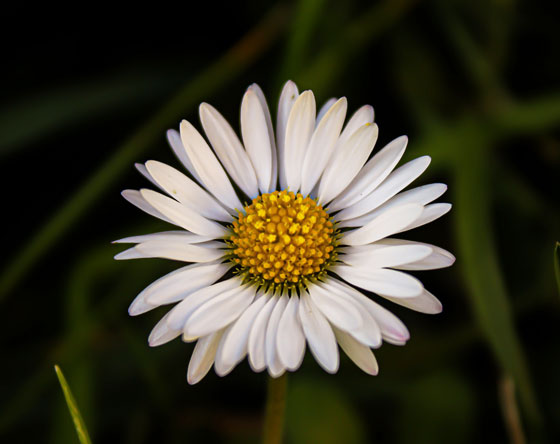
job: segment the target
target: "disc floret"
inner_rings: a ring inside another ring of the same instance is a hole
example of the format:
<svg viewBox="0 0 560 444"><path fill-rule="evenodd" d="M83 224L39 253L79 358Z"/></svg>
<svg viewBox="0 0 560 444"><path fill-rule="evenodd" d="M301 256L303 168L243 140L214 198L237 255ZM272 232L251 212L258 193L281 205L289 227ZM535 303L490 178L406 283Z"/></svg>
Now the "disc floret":
<svg viewBox="0 0 560 444"><path fill-rule="evenodd" d="M229 238L232 251L231 260L238 265L239 272L245 272L249 278L274 286L279 285L286 285L290 286L304 283L309 279L320 275L334 259L334 228L327 212L310 197L304 197L299 193L284 190L260 195L253 199L251 204L244 207L243 211L238 211L238 217L233 223L233 233Z"/></svg>

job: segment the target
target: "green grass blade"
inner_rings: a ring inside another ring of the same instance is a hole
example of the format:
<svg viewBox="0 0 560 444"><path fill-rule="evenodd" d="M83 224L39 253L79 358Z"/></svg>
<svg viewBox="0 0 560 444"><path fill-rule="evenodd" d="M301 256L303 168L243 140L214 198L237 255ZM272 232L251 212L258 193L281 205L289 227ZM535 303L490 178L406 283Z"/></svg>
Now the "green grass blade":
<svg viewBox="0 0 560 444"><path fill-rule="evenodd" d="M347 67L349 62L361 52L370 42L384 33L401 20L416 4L416 0L387 0L382 2L376 2L356 19L343 29L336 43L326 48L316 57L312 61L304 71L293 79L301 86L305 88L312 85L316 97L324 97L329 89L342 74ZM349 46L348 42L353 42Z"/></svg>
<svg viewBox="0 0 560 444"><path fill-rule="evenodd" d="M79 440L81 444L92 444L84 422L68 384L61 370L57 364L54 367L66 400L69 411L74 423Z"/></svg>
<svg viewBox="0 0 560 444"><path fill-rule="evenodd" d="M555 248L554 251L554 266L555 276L559 294L560 296L560 242L556 242Z"/></svg>
<svg viewBox="0 0 560 444"><path fill-rule="evenodd" d="M57 88L22 98L1 108L0 113L0 156L13 152L57 131L72 127L110 111L121 110L146 104L153 102L163 95L171 92L169 69L156 72L152 69L144 68L144 72L122 73L106 78L100 78L93 81ZM180 84L176 81L172 83Z"/></svg>
<svg viewBox="0 0 560 444"><path fill-rule="evenodd" d="M313 32L321 16L321 11L326 0L300 0L298 4L289 34L289 38L287 43L286 54L281 74L277 80L282 83L288 78L291 78L295 73L300 72L304 65L308 52L310 42L313 36Z"/></svg>
<svg viewBox="0 0 560 444"><path fill-rule="evenodd" d="M471 133L470 137L457 142L456 157L455 209L454 214L459 247L457 263L461 266L475 315L498 361L506 373L512 376L519 391L520 401L529 424L537 432L541 427L541 418L525 358L514 324L512 309L499 263L492 231L491 208L491 161L483 139Z"/></svg>

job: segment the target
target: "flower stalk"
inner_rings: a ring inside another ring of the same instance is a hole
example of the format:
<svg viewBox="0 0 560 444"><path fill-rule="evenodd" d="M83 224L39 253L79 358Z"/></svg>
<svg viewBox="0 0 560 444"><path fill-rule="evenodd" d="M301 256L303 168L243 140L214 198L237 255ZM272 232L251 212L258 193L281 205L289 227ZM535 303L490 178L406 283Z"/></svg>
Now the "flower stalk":
<svg viewBox="0 0 560 444"><path fill-rule="evenodd" d="M282 444L283 435L286 399L287 373L284 374L277 378L268 377L267 387L267 398L266 403L263 436L263 444Z"/></svg>

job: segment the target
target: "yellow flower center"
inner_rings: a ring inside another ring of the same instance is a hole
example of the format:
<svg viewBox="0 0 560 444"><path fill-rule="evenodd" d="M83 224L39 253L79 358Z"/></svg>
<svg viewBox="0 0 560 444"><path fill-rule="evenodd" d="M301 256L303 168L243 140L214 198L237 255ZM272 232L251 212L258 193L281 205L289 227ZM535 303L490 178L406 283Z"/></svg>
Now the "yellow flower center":
<svg viewBox="0 0 560 444"><path fill-rule="evenodd" d="M280 192L276 191L258 196L238 214L238 218L233 223L233 233L230 238L233 255L232 259L242 270L248 272L256 281L260 278L272 284L297 284L324 271L326 267L334 258L334 246L333 225L324 209L309 197L304 198L300 193L295 194L285 190Z"/></svg>

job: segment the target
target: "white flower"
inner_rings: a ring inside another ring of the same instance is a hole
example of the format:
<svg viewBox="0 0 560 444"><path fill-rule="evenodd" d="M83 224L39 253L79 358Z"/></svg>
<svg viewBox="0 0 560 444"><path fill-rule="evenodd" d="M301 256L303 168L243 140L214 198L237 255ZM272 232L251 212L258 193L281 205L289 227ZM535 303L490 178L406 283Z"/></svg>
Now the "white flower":
<svg viewBox="0 0 560 444"><path fill-rule="evenodd" d="M261 89L256 85L249 86L241 105L241 139L217 110L207 103L200 104L200 121L211 146L189 122L181 121L180 132L168 131L168 141L190 176L158 161L150 161L136 166L162 193L147 189L123 191L124 198L146 212L182 229L122 239L116 242L137 244L114 258L121 259L156 257L191 263L153 282L136 297L128 312L135 316L162 305L175 304L152 330L148 344L156 347L181 335L185 342L197 341L188 369L188 381L192 384L202 380L213 364L218 375L227 375L246 355L254 372L266 369L273 378L300 367L307 345L320 366L331 374L339 368L338 344L362 371L375 375L379 369L371 349L381 346L382 340L403 346L409 338L409 331L397 317L355 288L360 288L411 309L426 313L440 313L442 304L415 278L399 270L422 270L446 267L455 262L451 253L431 245L391 237L434 220L450 210L450 203L431 203L447 190L444 184L432 184L401 191L425 171L431 159L423 156L394 169L404 152L408 138L399 137L380 150L368 161L379 134L371 105L358 109L345 125L347 99L330 100L317 114L314 96L310 90L300 94L292 81L285 84L279 102L275 136L268 107Z"/></svg>

